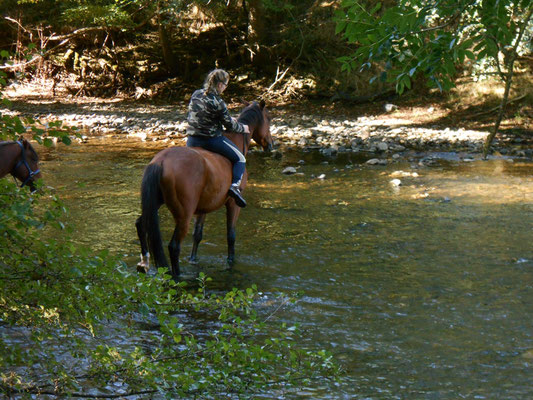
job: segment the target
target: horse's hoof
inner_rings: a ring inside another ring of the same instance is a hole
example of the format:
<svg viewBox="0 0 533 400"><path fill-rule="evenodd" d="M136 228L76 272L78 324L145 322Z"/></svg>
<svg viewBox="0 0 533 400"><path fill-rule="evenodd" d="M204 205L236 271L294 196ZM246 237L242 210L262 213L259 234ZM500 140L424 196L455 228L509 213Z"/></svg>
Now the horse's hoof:
<svg viewBox="0 0 533 400"><path fill-rule="evenodd" d="M170 270L172 278L176 281L179 281L180 275L180 269L178 268L171 268L171 270Z"/></svg>
<svg viewBox="0 0 533 400"><path fill-rule="evenodd" d="M227 262L228 268L229 268L233 267L235 263L234 258L227 258Z"/></svg>
<svg viewBox="0 0 533 400"><path fill-rule="evenodd" d="M148 273L150 266L149 257L150 259L149 253L145 254L141 254L140 259L141 257L141 259L137 265L137 271L143 273Z"/></svg>
<svg viewBox="0 0 533 400"><path fill-rule="evenodd" d="M198 265L199 263L197 258L189 258L189 263L193 265Z"/></svg>
<svg viewBox="0 0 533 400"><path fill-rule="evenodd" d="M146 263L139 262L137 265L137 271L141 273L148 273L149 269L149 265L145 264Z"/></svg>

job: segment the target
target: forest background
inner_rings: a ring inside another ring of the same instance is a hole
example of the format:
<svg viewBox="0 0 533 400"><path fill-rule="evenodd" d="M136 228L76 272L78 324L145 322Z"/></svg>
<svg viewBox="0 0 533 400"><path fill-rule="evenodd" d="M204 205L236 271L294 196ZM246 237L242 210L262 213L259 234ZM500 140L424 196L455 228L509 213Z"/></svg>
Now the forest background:
<svg viewBox="0 0 533 400"><path fill-rule="evenodd" d="M532 105L531 84L532 49L531 0L475 1L471 0L428 2L338 0L334 1L225 0L197 1L167 0L150 1L142 0L4 0L0 8L2 14L0 48L17 55L14 65L6 69L13 76L40 79L52 95L108 97L121 96L125 98L172 102L186 101L192 90L199 86L208 71L216 67L228 69L233 78L229 93L230 99L263 97L272 105L303 104L306 108L316 103L341 111L364 104L365 110L378 113L385 102L402 103L400 109L409 117L426 122L433 117L450 126L467 120L471 128L492 129L491 141L503 119L502 127L522 134L531 128ZM410 111L421 105L435 104L433 116Z"/></svg>

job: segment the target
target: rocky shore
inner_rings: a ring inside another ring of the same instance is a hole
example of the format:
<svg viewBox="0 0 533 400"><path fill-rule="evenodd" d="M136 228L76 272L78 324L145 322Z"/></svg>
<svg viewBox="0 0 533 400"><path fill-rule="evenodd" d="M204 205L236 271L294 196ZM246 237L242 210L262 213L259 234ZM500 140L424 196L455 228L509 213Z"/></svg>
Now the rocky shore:
<svg viewBox="0 0 533 400"><path fill-rule="evenodd" d="M339 153L360 152L370 155L368 164L386 164L417 154L427 155L450 152L459 153L464 160L479 157L487 132L454 127L448 128L415 125L412 121L395 116L395 107L385 107L380 115L348 116L324 116L285 109L273 109L271 131L280 152L294 147L305 151L318 151L331 158ZM37 119L43 123L60 120L67 126L74 126L80 129L85 141L94 136L122 136L135 137L147 141L163 141L171 145L184 144L186 124L186 105L164 105L112 102L88 102L76 103L14 101L10 108L0 108L1 115L17 115ZM501 155L512 158L532 158L533 152L529 142L518 136L500 135L493 145Z"/></svg>

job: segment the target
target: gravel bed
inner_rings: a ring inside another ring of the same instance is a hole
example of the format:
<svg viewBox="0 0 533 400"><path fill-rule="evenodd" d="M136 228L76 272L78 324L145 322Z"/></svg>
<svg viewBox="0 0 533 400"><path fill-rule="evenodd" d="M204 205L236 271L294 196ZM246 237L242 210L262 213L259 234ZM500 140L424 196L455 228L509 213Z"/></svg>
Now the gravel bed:
<svg viewBox="0 0 533 400"><path fill-rule="evenodd" d="M369 154L368 164L382 165L417 154L421 157L434 158L436 154L454 152L467 161L480 156L484 140L489 132L455 128L422 127L416 126L410 121L394 117L394 112L376 116L363 116L355 118L341 117L327 117L303 114L299 115L285 110L274 110L272 119L271 132L275 139L279 152L292 148L308 151L318 151L327 156L333 157L339 153L354 152ZM147 141L163 141L173 145L182 145L185 140L186 118L186 105L163 105L104 102L69 104L56 102L46 103L13 102L10 108L0 108L1 115L17 115L36 119L43 123L59 120L65 125L79 127L85 140L89 140L93 136L122 136L135 137ZM499 135L493 144L501 155L511 158L532 158L533 151L529 142L518 136Z"/></svg>

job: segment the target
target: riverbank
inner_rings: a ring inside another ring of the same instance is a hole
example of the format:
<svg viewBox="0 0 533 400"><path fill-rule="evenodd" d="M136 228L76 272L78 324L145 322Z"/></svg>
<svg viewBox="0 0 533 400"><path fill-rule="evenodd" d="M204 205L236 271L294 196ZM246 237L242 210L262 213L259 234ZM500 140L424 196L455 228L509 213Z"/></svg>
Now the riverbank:
<svg viewBox="0 0 533 400"><path fill-rule="evenodd" d="M471 123L463 120L464 126L459 122L448 119L450 126L446 126L445 110L434 104L414 105L404 102L381 102L351 107L336 107L332 104L271 106L272 121L271 130L279 152L294 149L320 152L329 158L341 153L365 153L371 164L385 164L416 155L421 158L448 152L458 153L458 159L470 159L480 157L484 141L489 133L488 129L470 129ZM167 104L86 98L64 98L59 101L48 97L25 93L19 89L6 92L13 105L9 108L0 108L0 113L35 118L43 123L60 120L67 126L77 127L82 133L84 141L96 136L121 137L134 137L144 141L159 141L166 145L183 145L185 141L187 103ZM497 157L501 155L511 158L533 158L533 136L526 130L508 129L498 135L493 144ZM230 107L233 114L237 115L240 105L231 102Z"/></svg>

